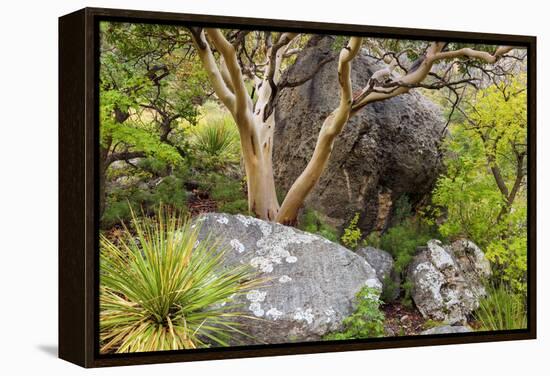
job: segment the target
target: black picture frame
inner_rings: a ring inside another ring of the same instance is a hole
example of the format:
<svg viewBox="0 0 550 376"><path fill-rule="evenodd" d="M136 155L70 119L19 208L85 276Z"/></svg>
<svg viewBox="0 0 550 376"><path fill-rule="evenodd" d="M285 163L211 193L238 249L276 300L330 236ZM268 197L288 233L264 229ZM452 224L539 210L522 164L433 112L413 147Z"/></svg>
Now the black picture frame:
<svg viewBox="0 0 550 376"><path fill-rule="evenodd" d="M526 36L341 24L262 19L113 9L85 8L59 18L59 357L84 367L92 367L266 356L453 344L532 339L536 338L536 95L536 37ZM101 355L98 350L98 233L99 220L98 215L98 116L99 22L105 20L116 21L246 28L355 35L376 37L459 41L481 43L503 43L527 48L528 56L528 311L528 329L494 332L481 332L356 340L316 342L125 354Z"/></svg>

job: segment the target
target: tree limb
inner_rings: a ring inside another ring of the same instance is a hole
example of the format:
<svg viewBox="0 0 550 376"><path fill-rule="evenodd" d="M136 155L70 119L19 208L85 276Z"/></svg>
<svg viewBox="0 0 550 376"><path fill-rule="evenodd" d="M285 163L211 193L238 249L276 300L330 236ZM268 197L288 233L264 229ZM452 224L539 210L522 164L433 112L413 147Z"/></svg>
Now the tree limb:
<svg viewBox="0 0 550 376"><path fill-rule="evenodd" d="M341 51L339 56L338 73L338 80L340 87L340 102L338 107L328 116L323 124L312 156L307 166L293 184L287 194L282 204L277 217L277 222L285 224L293 224L296 220L298 211L302 206L306 198L318 181L325 168L331 153L335 138L342 130L349 118L352 106L351 60L357 56L360 50L362 38L358 37L352 37L346 46Z"/></svg>
<svg viewBox="0 0 550 376"><path fill-rule="evenodd" d="M210 46L205 37L204 32L201 28L190 28L190 29L196 49L209 78L211 84L217 96L232 113L235 109L236 103L235 96L231 90L227 86L217 65Z"/></svg>
<svg viewBox="0 0 550 376"><path fill-rule="evenodd" d="M512 50L513 47L506 46L502 46L496 49L495 53L491 54L487 52L474 50L470 48L464 48L453 51L442 51L447 44L443 42L433 42L426 51L425 58L415 70L411 71L395 81L399 81L399 87L389 91L379 90L370 82L364 90L365 94L361 95L361 97L354 101L351 113L352 116L369 103L390 98L407 92L414 87L423 87L422 82L430 72L433 65L438 61L448 59L460 57L476 58L490 63L494 63L503 55Z"/></svg>

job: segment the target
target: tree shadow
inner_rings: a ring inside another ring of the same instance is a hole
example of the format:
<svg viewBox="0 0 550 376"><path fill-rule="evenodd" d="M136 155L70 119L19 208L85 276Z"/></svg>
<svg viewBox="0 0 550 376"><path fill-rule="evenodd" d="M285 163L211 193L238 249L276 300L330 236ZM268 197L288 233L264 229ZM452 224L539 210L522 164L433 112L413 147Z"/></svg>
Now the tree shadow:
<svg viewBox="0 0 550 376"><path fill-rule="evenodd" d="M50 356L57 358L58 356L58 347L57 345L47 344L40 344L42 345L38 345L37 348L44 353Z"/></svg>

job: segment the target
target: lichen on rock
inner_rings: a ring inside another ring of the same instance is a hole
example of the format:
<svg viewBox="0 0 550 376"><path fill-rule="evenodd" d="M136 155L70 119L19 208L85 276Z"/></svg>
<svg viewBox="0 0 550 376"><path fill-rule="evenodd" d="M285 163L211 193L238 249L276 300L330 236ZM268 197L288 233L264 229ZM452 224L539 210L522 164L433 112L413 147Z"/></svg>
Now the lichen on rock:
<svg viewBox="0 0 550 376"><path fill-rule="evenodd" d="M461 324L467 322L467 318L479 305L479 300L486 295L484 283L491 273L488 262L483 253L475 244L470 241L459 240L449 245L444 245L438 240L430 240L425 248L420 251L414 258L408 269L408 278L413 283L412 298L417 308L425 318L445 322L449 324Z"/></svg>
<svg viewBox="0 0 550 376"><path fill-rule="evenodd" d="M235 296L235 303L244 306L245 314L238 319L241 329L250 335L243 338L233 338L235 344L252 344L314 341L322 339L325 334L340 330L344 319L354 311L354 298L365 284L382 288L375 271L365 259L349 250L320 236L301 231L295 228L241 215L206 213L195 220L201 221L199 241L209 236L216 239L221 249L225 250L222 267L232 267L238 265L248 265L255 270L262 284L246 294ZM257 318L263 320L260 325Z"/></svg>

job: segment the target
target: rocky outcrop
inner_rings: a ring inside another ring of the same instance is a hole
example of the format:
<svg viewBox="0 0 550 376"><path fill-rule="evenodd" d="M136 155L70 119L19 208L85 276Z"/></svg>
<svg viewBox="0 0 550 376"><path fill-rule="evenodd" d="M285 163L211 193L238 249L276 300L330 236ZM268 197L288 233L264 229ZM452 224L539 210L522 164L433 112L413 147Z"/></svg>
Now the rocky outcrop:
<svg viewBox="0 0 550 376"><path fill-rule="evenodd" d="M241 339L243 344L282 343L320 340L324 334L342 329L342 320L354 312L354 299L358 291L366 285L381 291L381 284L374 269L368 264L366 260L345 248L324 238L289 227L241 215L233 215L209 213L196 218L195 225L200 226L199 242L210 235L219 241L220 247L226 249L223 260L226 267L242 264L248 264L258 272L258 277L265 279L265 283L244 295L235 297L235 303L240 304L249 317L241 317L242 330L252 336Z"/></svg>
<svg viewBox="0 0 550 376"><path fill-rule="evenodd" d="M330 160L319 182L309 196L306 205L322 212L334 226L342 226L357 212L361 213L359 227L366 231L387 226L393 204L402 194L407 194L414 203L431 190L441 166L438 145L444 133L444 124L437 106L415 91L380 102L371 103L351 119L336 140ZM274 148L274 163L276 184L286 191L309 161L316 143L319 131L324 120L337 106L339 101L339 89L337 81L337 59L322 67L313 79L298 87L282 89L277 99L275 114L276 125ZM300 53L295 64L284 74L283 80L294 81L308 75L320 61L338 53L337 49L331 47L332 37L315 38L315 46L311 46ZM359 55L352 62L352 75L353 88L355 93L364 87L372 73L380 68L380 64L365 55Z"/></svg>
<svg viewBox="0 0 550 376"><path fill-rule="evenodd" d="M473 242L466 240L459 240L446 247L438 240L430 240L425 248L420 251L414 258L408 269L408 277L413 285L412 292L412 298L423 317L452 324L466 323L468 315L479 307L479 299L486 295L483 281L491 275L490 265L483 253Z"/></svg>
<svg viewBox="0 0 550 376"><path fill-rule="evenodd" d="M442 325L444 326L439 326L429 329L423 331L419 334L424 335L444 334L465 333L472 332L472 329L468 326L458 326Z"/></svg>
<svg viewBox="0 0 550 376"><path fill-rule="evenodd" d="M359 255L365 258L369 264L373 267L376 272L377 277L381 282L384 289L390 290L390 296L386 297L391 301L395 300L399 295L400 278L399 274L394 272L394 261L392 256L388 252L372 247L363 247L365 248L360 248L355 252ZM390 282L393 286L387 286ZM391 287L391 289L387 288Z"/></svg>

